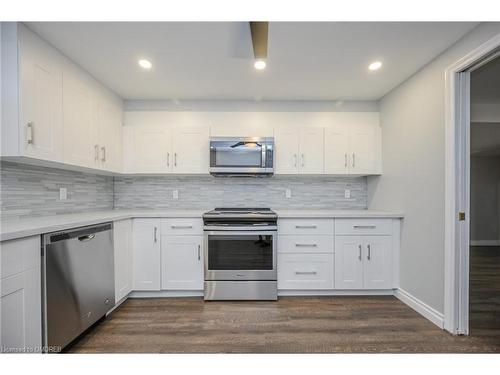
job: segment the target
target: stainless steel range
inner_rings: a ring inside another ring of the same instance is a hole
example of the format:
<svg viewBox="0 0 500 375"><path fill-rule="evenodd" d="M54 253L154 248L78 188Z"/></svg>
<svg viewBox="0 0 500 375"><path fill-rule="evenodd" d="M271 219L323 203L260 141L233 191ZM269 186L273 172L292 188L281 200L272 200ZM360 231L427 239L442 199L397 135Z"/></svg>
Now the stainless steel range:
<svg viewBox="0 0 500 375"><path fill-rule="evenodd" d="M204 225L205 256L204 273L205 277L204 292L204 300L277 300L277 262L276 258L277 220L277 214L268 208L218 208L203 215Z"/></svg>

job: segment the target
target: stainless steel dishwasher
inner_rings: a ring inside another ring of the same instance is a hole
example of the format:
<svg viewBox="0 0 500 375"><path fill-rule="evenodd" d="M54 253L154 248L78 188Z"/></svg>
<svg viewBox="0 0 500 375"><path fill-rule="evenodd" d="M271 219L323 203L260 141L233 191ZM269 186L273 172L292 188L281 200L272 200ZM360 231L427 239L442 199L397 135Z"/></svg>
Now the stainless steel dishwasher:
<svg viewBox="0 0 500 375"><path fill-rule="evenodd" d="M113 223L101 224L52 233L43 235L42 258L43 326L43 344L46 348L58 347L63 348L108 312L114 305L114 265L113 242Z"/></svg>

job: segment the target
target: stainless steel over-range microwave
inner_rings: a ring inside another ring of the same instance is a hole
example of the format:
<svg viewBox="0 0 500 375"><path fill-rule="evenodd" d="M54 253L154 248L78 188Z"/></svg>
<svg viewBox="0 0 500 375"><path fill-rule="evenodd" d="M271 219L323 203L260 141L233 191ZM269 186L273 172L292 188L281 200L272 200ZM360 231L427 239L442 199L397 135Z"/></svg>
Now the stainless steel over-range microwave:
<svg viewBox="0 0 500 375"><path fill-rule="evenodd" d="M210 139L210 166L209 170L212 175L272 175L274 171L274 138L270 137L217 137Z"/></svg>

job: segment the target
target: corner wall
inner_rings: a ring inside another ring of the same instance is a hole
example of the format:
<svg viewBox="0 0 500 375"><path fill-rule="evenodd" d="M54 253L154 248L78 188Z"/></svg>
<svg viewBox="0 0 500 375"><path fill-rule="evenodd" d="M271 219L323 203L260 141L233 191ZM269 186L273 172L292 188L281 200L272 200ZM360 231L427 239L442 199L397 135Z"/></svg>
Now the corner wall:
<svg viewBox="0 0 500 375"><path fill-rule="evenodd" d="M418 72L389 93L380 101L380 115L382 131L384 175L368 178L368 208L402 211L405 215L402 230L402 242L400 260L400 288L440 313L444 312L444 258L445 186L445 71L450 65L500 32L500 22L481 24Z"/></svg>

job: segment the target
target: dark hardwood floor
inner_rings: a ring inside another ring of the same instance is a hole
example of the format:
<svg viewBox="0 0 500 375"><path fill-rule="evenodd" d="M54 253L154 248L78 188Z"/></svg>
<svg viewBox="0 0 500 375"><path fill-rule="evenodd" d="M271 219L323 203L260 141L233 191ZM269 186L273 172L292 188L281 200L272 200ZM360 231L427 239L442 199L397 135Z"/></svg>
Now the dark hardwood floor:
<svg viewBox="0 0 500 375"><path fill-rule="evenodd" d="M361 297L301 298L282 298L277 302L204 302L200 299L132 299L127 301L105 320L93 328L76 342L68 351L78 353L114 353L119 352L158 353L428 353L500 352L499 305L500 251L494 252L489 248L471 250L471 311L470 336L453 336L440 329L392 296Z"/></svg>

